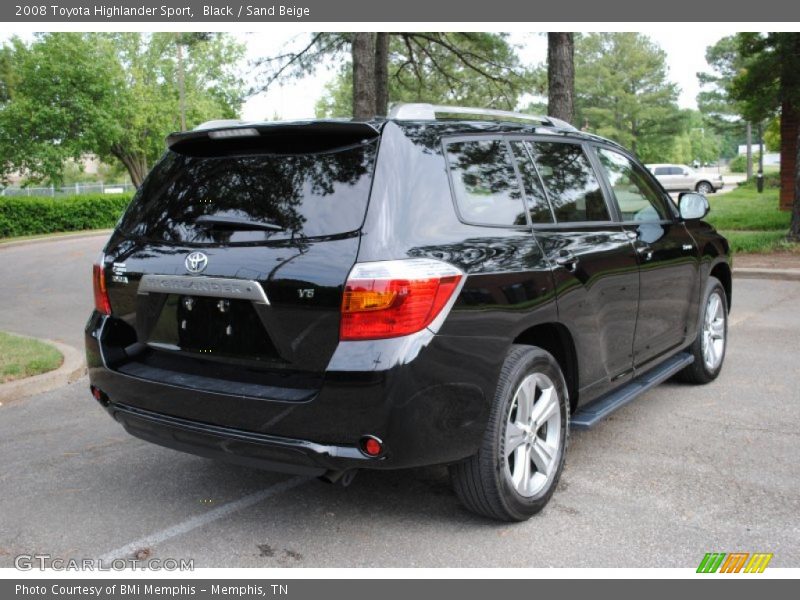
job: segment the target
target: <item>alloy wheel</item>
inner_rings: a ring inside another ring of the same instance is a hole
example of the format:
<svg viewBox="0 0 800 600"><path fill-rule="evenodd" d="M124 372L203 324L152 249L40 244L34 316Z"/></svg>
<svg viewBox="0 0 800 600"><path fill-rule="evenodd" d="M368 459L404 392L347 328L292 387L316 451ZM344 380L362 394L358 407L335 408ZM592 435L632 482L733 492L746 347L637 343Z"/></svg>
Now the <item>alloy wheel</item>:
<svg viewBox="0 0 800 600"><path fill-rule="evenodd" d="M504 448L505 476L517 492L524 497L533 497L545 490L558 469L562 447L561 408L557 389L551 379L542 373L534 373L526 377L517 388L506 423Z"/></svg>
<svg viewBox="0 0 800 600"><path fill-rule="evenodd" d="M725 325L725 307L719 292L715 291L709 296L706 307L703 329L702 346L702 353L705 366L710 371L716 370L720 365L724 356L726 330Z"/></svg>

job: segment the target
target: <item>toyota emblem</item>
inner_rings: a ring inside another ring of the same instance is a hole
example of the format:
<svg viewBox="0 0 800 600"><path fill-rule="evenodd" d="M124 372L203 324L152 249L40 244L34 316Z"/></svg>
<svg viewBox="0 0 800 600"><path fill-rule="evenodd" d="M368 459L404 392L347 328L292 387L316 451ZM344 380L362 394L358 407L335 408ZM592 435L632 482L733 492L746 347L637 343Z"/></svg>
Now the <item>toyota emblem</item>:
<svg viewBox="0 0 800 600"><path fill-rule="evenodd" d="M187 271L193 274L199 274L207 267L208 261L207 255L201 252L193 252L186 257L185 264Z"/></svg>

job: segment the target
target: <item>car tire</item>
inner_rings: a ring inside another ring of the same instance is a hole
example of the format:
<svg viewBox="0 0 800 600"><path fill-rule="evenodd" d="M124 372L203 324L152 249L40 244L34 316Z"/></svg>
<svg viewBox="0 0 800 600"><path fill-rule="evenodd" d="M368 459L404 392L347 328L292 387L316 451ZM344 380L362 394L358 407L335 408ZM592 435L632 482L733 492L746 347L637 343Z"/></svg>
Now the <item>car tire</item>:
<svg viewBox="0 0 800 600"><path fill-rule="evenodd" d="M705 181L701 181L696 184L695 188L696 192L706 195L714 192L714 187L709 182Z"/></svg>
<svg viewBox="0 0 800 600"><path fill-rule="evenodd" d="M709 277L707 282L704 296L697 337L689 348L690 353L694 356L694 362L679 372L678 378L685 382L695 384L706 384L716 379L722 369L727 345L728 317L728 307L726 293L720 281L713 277Z"/></svg>
<svg viewBox="0 0 800 600"><path fill-rule="evenodd" d="M561 369L552 355L537 347L514 345L508 353L501 371L487 428L478 453L459 463L450 466L451 481L458 498L471 511L490 518L505 521L524 521L543 509L557 486L564 464L569 432L569 400L567 388Z"/></svg>

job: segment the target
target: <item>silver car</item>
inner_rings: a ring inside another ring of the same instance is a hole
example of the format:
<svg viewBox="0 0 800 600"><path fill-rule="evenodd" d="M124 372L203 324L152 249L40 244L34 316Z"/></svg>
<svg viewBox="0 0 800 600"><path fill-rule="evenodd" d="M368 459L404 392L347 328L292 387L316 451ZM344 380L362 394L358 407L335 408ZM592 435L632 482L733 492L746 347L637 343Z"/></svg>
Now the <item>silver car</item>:
<svg viewBox="0 0 800 600"><path fill-rule="evenodd" d="M671 164L648 164L646 166L667 191L695 191L705 194L713 193L723 188L723 180L721 175L715 175L704 173L700 173L685 165Z"/></svg>

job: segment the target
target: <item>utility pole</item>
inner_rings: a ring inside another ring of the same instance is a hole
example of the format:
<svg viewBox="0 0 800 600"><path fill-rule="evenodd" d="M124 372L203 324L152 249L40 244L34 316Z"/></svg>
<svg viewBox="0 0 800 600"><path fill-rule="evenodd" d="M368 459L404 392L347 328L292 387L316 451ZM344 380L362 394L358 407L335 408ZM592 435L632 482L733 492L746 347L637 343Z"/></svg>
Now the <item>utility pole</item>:
<svg viewBox="0 0 800 600"><path fill-rule="evenodd" d="M183 47L180 33L176 33L175 35L177 51L177 59L179 99L180 123L180 131L186 131L186 121L185 90L185 80L183 54Z"/></svg>
<svg viewBox="0 0 800 600"><path fill-rule="evenodd" d="M752 125L750 121L747 121L746 126L746 176L748 180L752 178L753 174L752 146Z"/></svg>
<svg viewBox="0 0 800 600"><path fill-rule="evenodd" d="M757 189L758 193L763 193L764 184L763 165L764 150L763 137L763 122L759 122L758 127L759 149L759 160L757 178Z"/></svg>

